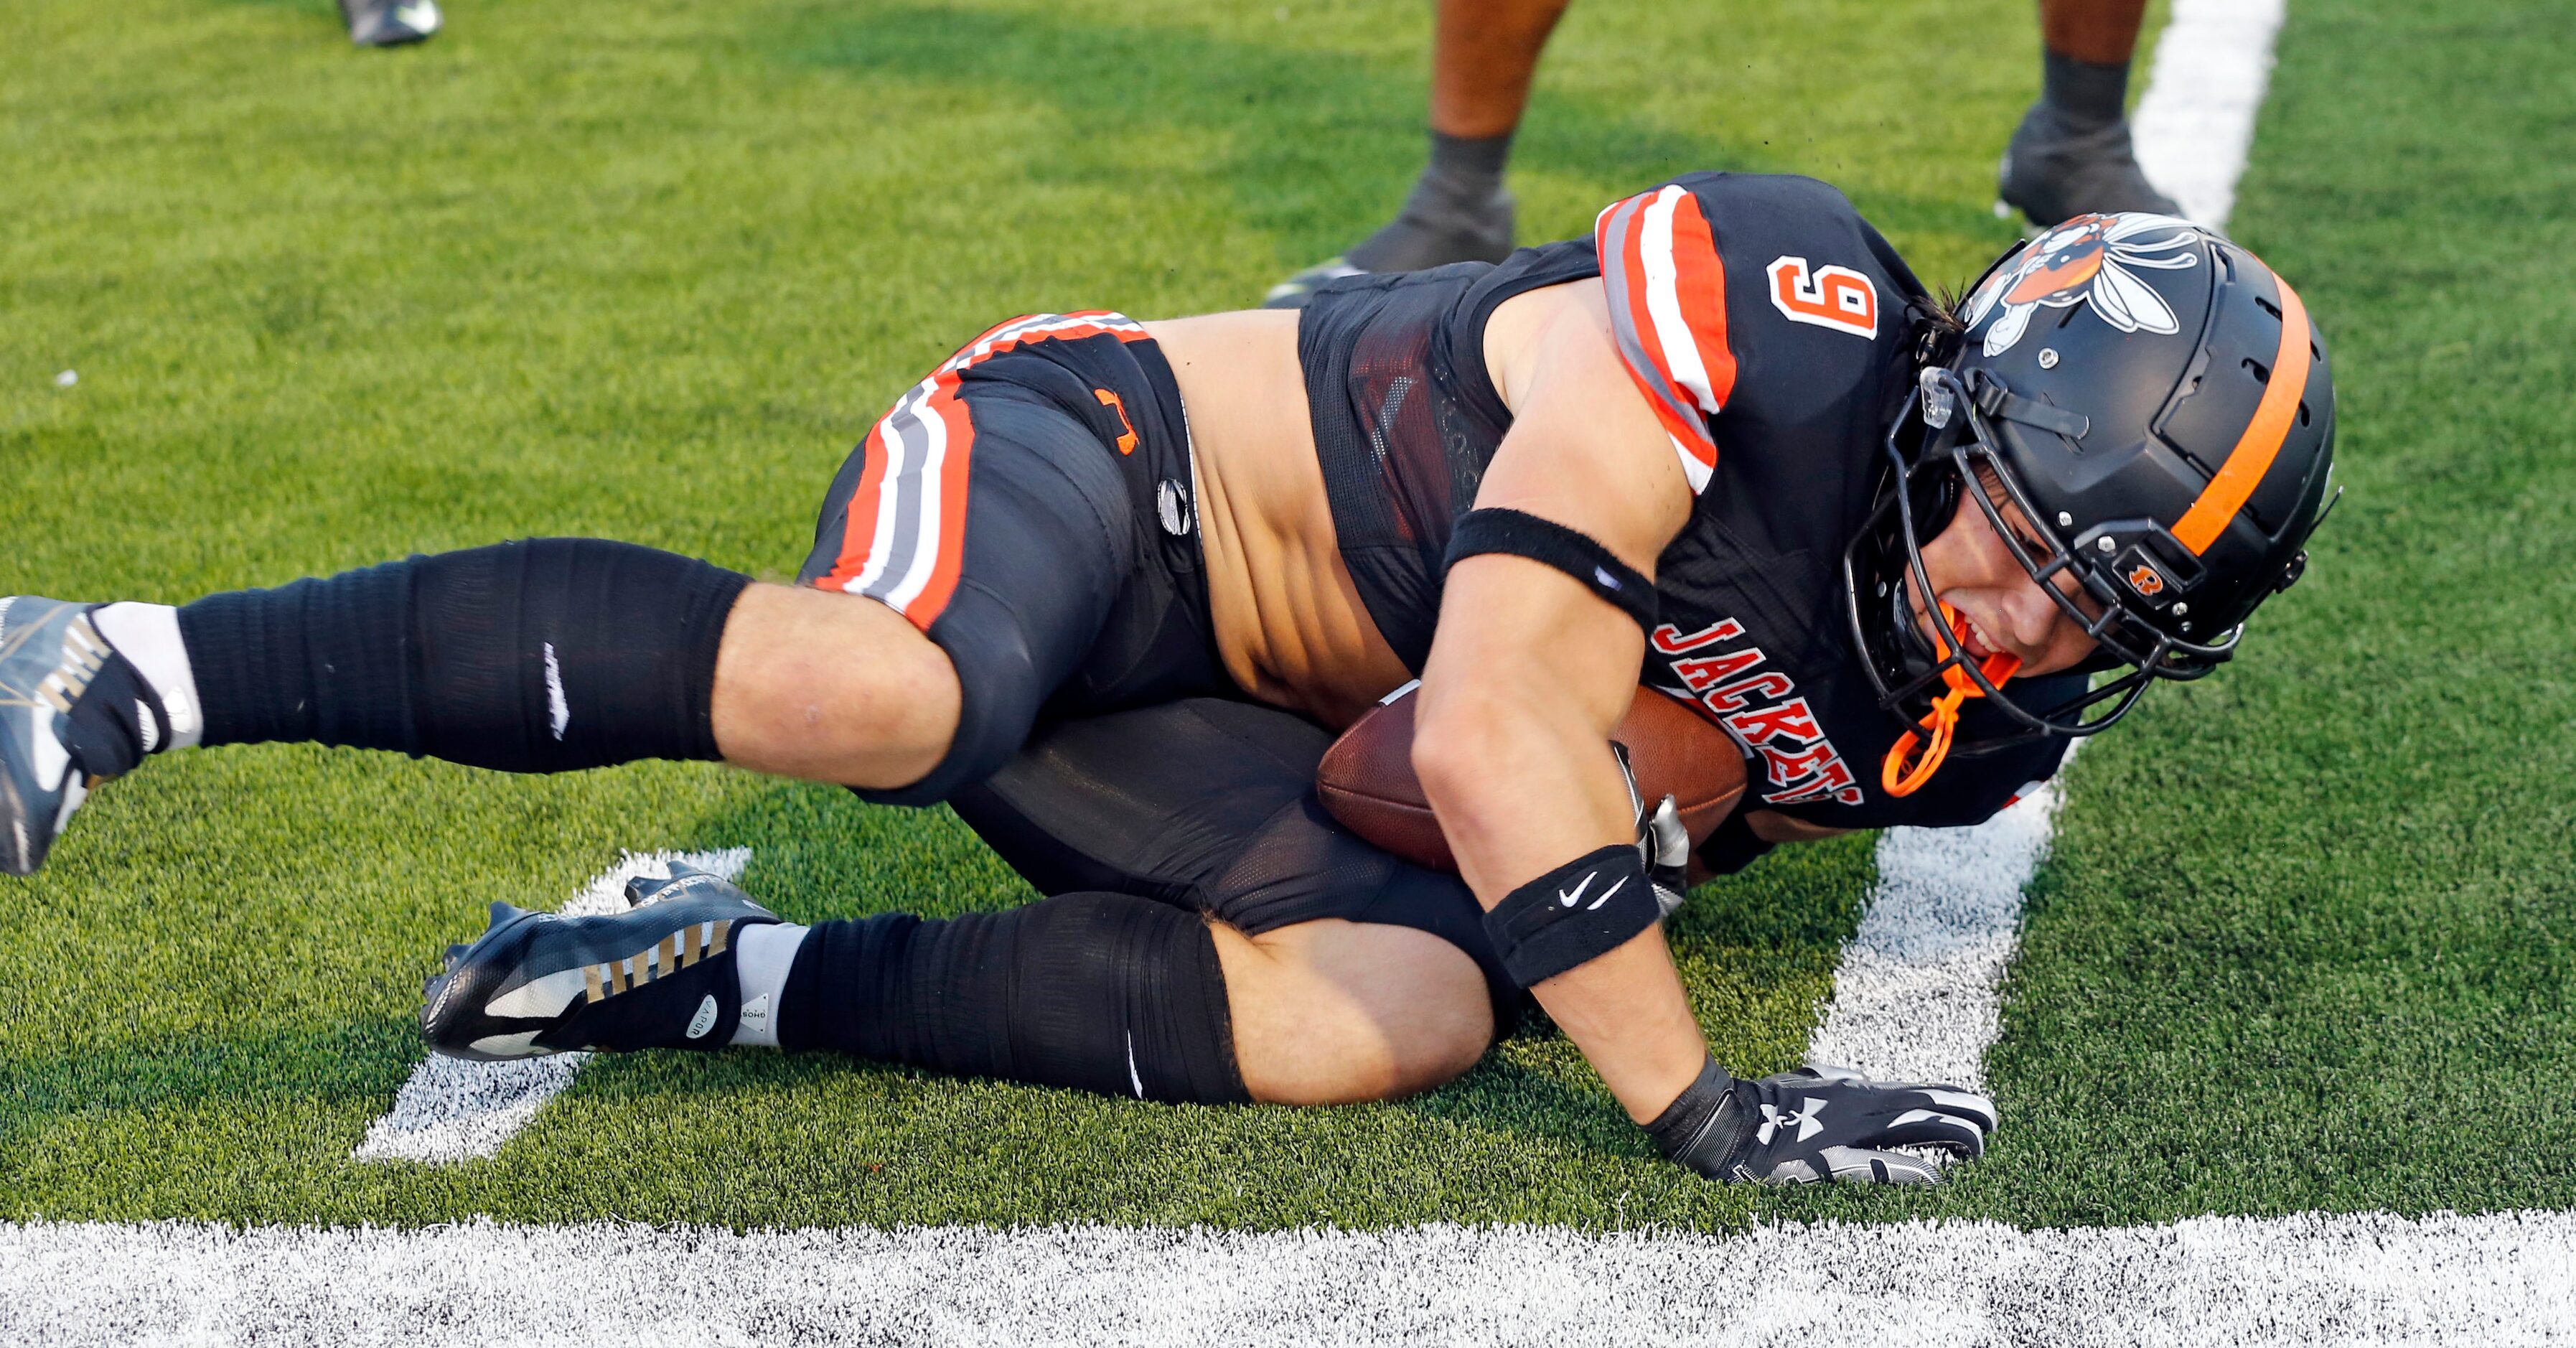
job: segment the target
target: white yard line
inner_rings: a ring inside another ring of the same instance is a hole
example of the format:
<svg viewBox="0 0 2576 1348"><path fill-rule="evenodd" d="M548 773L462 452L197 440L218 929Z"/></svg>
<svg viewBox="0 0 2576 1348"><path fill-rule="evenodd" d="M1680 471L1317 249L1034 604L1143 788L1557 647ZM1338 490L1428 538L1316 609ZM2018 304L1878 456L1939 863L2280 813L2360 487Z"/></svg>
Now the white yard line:
<svg viewBox="0 0 2576 1348"><path fill-rule="evenodd" d="M426 1057L399 1091L391 1111L374 1122L352 1156L359 1160L449 1164L494 1154L554 1096L569 1087L588 1053L567 1054L508 1062L476 1062L433 1055ZM639 876L667 877L674 860L733 879L740 875L752 855L747 847L710 852L629 854L571 898L560 911L573 915L608 914L625 910L624 884Z"/></svg>
<svg viewBox="0 0 2576 1348"><path fill-rule="evenodd" d="M2223 230L2233 209L2236 185L2244 169L2274 60L2275 39L2285 17L2287 0L2174 0L2171 17L2157 44L2151 75L2132 122L2135 153L2148 179L2178 201L2189 219Z"/></svg>
<svg viewBox="0 0 2576 1348"><path fill-rule="evenodd" d="M1100 1228L735 1231L603 1224L323 1230L186 1224L0 1226L0 1339L16 1346L217 1343L368 1345L932 1344L1335 1345L1629 1344L1864 1345L2140 1345L2562 1342L2576 1331L2576 1213L2501 1213L2409 1219L2383 1214L2191 1219L2165 1227L2024 1231L1993 1223L1770 1226L1731 1236L1435 1226L1374 1232Z"/></svg>
<svg viewBox="0 0 2576 1348"><path fill-rule="evenodd" d="M1833 992L1808 1050L1809 1063L1847 1067L1879 1078L1938 1082L1983 1089L1983 1054L1999 1035L1999 986L2017 946L2023 891L2047 849L2061 789L2052 781L1981 826L1963 829L1894 828L1882 833L1877 850L1879 877L1855 936L1845 945Z"/></svg>

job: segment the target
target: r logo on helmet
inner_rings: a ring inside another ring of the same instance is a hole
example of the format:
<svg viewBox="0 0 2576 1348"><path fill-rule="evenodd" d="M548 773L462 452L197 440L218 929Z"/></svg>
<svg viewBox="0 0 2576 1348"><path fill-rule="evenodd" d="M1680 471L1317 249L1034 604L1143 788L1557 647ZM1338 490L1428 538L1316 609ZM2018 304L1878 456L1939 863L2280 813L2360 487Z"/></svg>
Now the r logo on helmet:
<svg viewBox="0 0 2576 1348"><path fill-rule="evenodd" d="M2137 563L2127 574L2125 578L2129 586L2142 597L2151 599L2161 595L2166 588L2166 581L2155 569L2143 563Z"/></svg>

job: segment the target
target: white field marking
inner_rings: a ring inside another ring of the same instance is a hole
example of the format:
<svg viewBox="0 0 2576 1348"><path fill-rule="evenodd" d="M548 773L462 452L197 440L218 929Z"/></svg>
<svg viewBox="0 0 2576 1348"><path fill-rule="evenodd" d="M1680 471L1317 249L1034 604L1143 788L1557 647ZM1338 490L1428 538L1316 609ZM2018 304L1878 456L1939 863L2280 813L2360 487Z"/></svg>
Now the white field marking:
<svg viewBox="0 0 2576 1348"><path fill-rule="evenodd" d="M477 1062L431 1054L400 1089L391 1110L373 1123L352 1156L358 1160L450 1164L494 1154L554 1096L569 1086L589 1053L566 1054L504 1062ZM637 876L667 877L675 860L732 879L739 876L751 857L750 849L740 847L710 852L629 854L571 898L560 911L574 916L619 913L627 908L623 885Z"/></svg>
<svg viewBox="0 0 2576 1348"><path fill-rule="evenodd" d="M2190 220L2223 230L2232 212L2236 187L2246 163L2274 59L2275 40L2285 17L2287 0L2174 0L2170 19L2157 44L2150 80L2131 123L2136 158L2148 179L2177 200Z"/></svg>
<svg viewBox="0 0 2576 1348"><path fill-rule="evenodd" d="M1834 990L1807 1052L1808 1063L1851 1068L1874 1078L1947 1083L1982 1091L1984 1054L2000 1032L1998 991L2017 944L2023 890L2047 851L2061 787L2052 780L1981 826L1958 829L1888 828L1876 847L1879 878L1854 936L1844 948Z"/></svg>
<svg viewBox="0 0 2576 1348"><path fill-rule="evenodd" d="M2413 1219L2381 1213L2192 1219L2168 1226L2023 1231L1993 1222L1779 1225L1733 1235L1435 1226L1376 1231L953 1227L742 1232L613 1224L310 1229L186 1223L0 1225L0 1337L14 1344L230 1343L364 1345L905 1344L1337 1345L1638 1344L1955 1345L2308 1345L2563 1342L2576 1331L2576 1213L2498 1213Z"/></svg>

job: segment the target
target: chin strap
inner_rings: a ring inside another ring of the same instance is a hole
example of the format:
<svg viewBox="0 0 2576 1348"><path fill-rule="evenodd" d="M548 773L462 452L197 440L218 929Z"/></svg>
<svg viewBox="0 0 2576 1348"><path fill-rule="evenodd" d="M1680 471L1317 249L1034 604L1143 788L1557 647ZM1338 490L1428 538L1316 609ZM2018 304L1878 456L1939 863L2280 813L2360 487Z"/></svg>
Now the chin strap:
<svg viewBox="0 0 2576 1348"><path fill-rule="evenodd" d="M1948 757L1962 704L1968 699L1984 696L1984 691L1955 663L1942 671L1947 690L1935 698L1927 715L1892 746L1882 763L1882 787L1893 797L1909 796L1929 780ZM1987 682L1999 688L2020 669L2021 659L2006 652L1987 658L1979 667ZM1954 629L1958 619L1954 606L1942 601L1938 605L1942 622L1936 624L1932 639L1941 660L1949 660L1951 652L1943 634Z"/></svg>

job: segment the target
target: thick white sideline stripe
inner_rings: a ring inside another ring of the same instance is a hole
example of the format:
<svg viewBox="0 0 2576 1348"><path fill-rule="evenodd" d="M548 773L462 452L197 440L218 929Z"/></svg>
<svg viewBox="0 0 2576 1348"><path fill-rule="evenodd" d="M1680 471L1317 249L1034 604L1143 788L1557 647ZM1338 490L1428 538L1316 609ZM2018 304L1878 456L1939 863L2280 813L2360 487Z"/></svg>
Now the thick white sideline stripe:
<svg viewBox="0 0 2576 1348"><path fill-rule="evenodd" d="M2170 19L2157 44L2151 76L2131 124L2136 158L2149 180L2180 202L2186 217L2223 230L2232 212L2237 182L2244 170L2274 59L2275 40L2285 16L2286 0L2173 0Z"/></svg>
<svg viewBox="0 0 2576 1348"><path fill-rule="evenodd" d="M447 1164L492 1155L535 1116L545 1103L570 1085L588 1053L571 1053L509 1062L476 1062L433 1055L426 1057L400 1089L390 1112L373 1123L352 1156L359 1160ZM710 852L629 854L571 898L561 911L575 915L606 914L625 910L624 884L638 876L666 877L674 860L730 878L738 877L752 855L747 847Z"/></svg>
<svg viewBox="0 0 2576 1348"><path fill-rule="evenodd" d="M1440 1226L1373 1232L934 1228L752 1232L611 1225L323 1230L187 1224L0 1225L0 1337L14 1344L237 1342L346 1345L763 1343L1261 1345L1322 1344L1729 1344L2158 1345L2544 1342L2576 1333L2576 1213L2502 1213L2410 1219L2385 1214L2193 1219L2165 1227L2024 1231L1992 1223L1776 1226L1728 1236Z"/></svg>
<svg viewBox="0 0 2576 1348"><path fill-rule="evenodd" d="M1999 1035L1999 986L2017 946L2023 890L2047 849L2061 788L2052 781L1982 825L1963 829L1892 828L1882 834L1877 849L1879 877L1855 934L1844 949L1832 997L1808 1048L1809 1063L1848 1067L1878 1078L1949 1083L1982 1090L1984 1053Z"/></svg>

